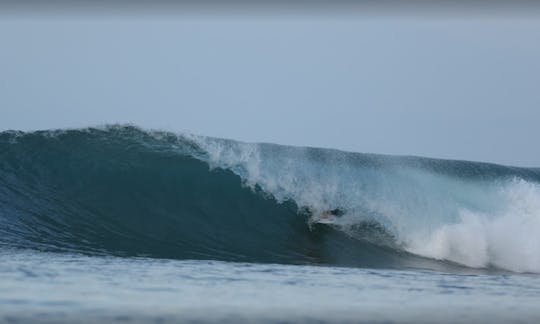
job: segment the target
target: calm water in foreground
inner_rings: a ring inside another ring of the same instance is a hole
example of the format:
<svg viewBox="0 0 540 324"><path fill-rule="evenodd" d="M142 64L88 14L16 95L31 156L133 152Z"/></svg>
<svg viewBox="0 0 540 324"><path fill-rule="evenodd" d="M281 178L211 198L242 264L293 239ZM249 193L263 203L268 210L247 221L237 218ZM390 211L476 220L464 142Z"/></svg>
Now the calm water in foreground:
<svg viewBox="0 0 540 324"><path fill-rule="evenodd" d="M220 262L214 261L184 261L138 258L98 257L8 250L0 253L0 321L10 323L29 322L46 323L69 322L224 322L385 322L413 323L442 322L540 322L540 277L536 275L504 274L453 274L416 270L383 270L333 267Z"/></svg>

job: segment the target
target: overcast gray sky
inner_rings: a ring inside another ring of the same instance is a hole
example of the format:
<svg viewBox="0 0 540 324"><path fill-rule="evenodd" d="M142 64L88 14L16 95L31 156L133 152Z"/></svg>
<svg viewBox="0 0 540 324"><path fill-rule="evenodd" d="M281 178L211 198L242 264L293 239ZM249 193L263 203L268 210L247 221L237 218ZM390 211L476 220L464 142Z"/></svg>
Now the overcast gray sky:
<svg viewBox="0 0 540 324"><path fill-rule="evenodd" d="M367 15L252 16L187 15L109 16L29 16L13 14L0 16L0 129L42 129L87 126L109 123L131 123L148 128L156 128L251 141L329 147L353 151L487 161L522 166L540 166L540 20L537 16L502 15L416 17L409 15Z"/></svg>

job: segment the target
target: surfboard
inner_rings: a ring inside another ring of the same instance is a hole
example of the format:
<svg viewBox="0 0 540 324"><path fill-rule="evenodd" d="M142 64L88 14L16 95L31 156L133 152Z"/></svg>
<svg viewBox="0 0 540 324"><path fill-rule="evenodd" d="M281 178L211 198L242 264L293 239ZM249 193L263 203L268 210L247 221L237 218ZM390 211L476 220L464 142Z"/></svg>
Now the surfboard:
<svg viewBox="0 0 540 324"><path fill-rule="evenodd" d="M334 224L335 222L335 217L329 217L327 218L320 218L314 221L317 223L324 224Z"/></svg>
<svg viewBox="0 0 540 324"><path fill-rule="evenodd" d="M336 222L337 218L336 216L319 216L317 217L312 219L313 222L323 224L333 224Z"/></svg>

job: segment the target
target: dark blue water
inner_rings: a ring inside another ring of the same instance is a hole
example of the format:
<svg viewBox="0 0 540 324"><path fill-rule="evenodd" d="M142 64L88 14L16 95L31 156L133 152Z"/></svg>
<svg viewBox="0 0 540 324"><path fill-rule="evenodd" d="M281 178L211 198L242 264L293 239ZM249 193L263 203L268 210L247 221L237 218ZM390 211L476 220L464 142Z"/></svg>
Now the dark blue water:
<svg viewBox="0 0 540 324"><path fill-rule="evenodd" d="M540 254L540 170L473 162L351 153L333 150L246 143L182 134L141 130L130 126L111 126L91 129L0 133L0 319L6 322L187 321L258 321L423 322L538 321Z"/></svg>

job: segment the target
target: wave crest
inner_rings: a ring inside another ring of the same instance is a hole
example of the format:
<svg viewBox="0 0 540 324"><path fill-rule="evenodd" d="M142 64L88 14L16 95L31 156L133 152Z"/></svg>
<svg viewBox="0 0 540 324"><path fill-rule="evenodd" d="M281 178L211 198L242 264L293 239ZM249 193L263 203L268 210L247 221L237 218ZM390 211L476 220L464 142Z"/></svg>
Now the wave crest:
<svg viewBox="0 0 540 324"><path fill-rule="evenodd" d="M419 267L437 269L455 269L454 262L472 267L493 267L516 271L540 272L540 170L517 168L481 163L351 153L326 149L290 147L271 144L254 144L182 134L146 131L130 126L108 126L103 128L33 132L0 132L0 244L11 247L186 259L208 259L255 262L301 263L388 267ZM336 207L345 213L327 225L315 224L310 228L310 218Z"/></svg>

